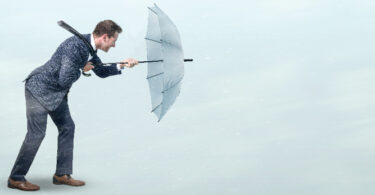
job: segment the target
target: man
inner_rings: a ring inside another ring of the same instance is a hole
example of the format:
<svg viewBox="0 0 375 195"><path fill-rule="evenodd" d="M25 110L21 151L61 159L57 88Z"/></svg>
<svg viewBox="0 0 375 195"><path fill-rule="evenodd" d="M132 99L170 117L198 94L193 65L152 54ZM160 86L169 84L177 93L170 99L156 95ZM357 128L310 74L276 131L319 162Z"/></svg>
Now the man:
<svg viewBox="0 0 375 195"><path fill-rule="evenodd" d="M53 184L64 184L74 186L83 186L85 182L73 179L70 175L72 174L73 152L73 143L75 126L70 114L67 97L69 90L74 82L79 79L81 73L80 69L84 72L93 70L96 75L103 78L114 75L121 75L121 69L125 67L131 68L139 62L130 58L123 61L128 64L116 64L109 66L93 66L101 63L100 59L95 55L89 62L89 48L80 38L73 36L64 41L57 49L49 61L37 68L26 78L25 91L27 118L27 133L24 141L8 180L8 187L28 191L32 191L39 190L39 186L33 184L27 181L25 177L31 165L41 143L45 135L47 120L47 116L49 115L57 127L59 132L56 171L53 177ZM95 50L99 49L108 52L111 47L114 47L119 34L123 29L111 20L106 20L98 23L92 34L83 35Z"/></svg>

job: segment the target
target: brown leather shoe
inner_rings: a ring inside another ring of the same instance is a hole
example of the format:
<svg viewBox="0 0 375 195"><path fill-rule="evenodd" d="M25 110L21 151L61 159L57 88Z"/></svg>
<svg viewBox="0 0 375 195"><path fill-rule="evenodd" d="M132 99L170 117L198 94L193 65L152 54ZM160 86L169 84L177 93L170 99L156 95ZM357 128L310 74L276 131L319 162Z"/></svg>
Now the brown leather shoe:
<svg viewBox="0 0 375 195"><path fill-rule="evenodd" d="M81 186L85 185L85 182L83 181L73 179L70 175L65 175L60 177L55 175L53 177L53 184L59 185L66 184L64 185L77 186Z"/></svg>
<svg viewBox="0 0 375 195"><path fill-rule="evenodd" d="M8 181L8 187L13 189L17 189L25 191L36 191L40 189L41 188L37 185L31 183L26 180L24 181L16 181L9 178Z"/></svg>

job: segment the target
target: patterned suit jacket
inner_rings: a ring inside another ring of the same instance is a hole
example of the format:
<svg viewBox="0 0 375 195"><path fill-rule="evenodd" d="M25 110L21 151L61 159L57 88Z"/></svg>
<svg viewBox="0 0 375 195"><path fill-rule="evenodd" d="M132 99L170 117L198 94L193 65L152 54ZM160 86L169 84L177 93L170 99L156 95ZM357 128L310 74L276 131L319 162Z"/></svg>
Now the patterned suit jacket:
<svg viewBox="0 0 375 195"><path fill-rule="evenodd" d="M59 106L63 99L67 94L73 83L78 80L81 74L80 70L85 66L88 61L89 55L89 50L83 41L76 36L72 36L61 43L51 58L43 65L32 71L26 79L25 88L31 92L31 93L47 110L52 111L56 109ZM109 66L96 66L93 70L96 75L102 78L108 77L109 76L121 74L121 71L117 70L116 64ZM100 58L96 55L90 60L95 64L100 64L101 62ZM90 34L83 35L88 41L90 44Z"/></svg>

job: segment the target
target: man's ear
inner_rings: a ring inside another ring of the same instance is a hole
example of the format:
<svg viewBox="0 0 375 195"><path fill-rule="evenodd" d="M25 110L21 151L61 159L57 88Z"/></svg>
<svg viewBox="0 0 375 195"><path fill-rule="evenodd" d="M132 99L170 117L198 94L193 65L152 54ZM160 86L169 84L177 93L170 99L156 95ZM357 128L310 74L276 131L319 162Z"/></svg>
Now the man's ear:
<svg viewBox="0 0 375 195"><path fill-rule="evenodd" d="M106 33L102 35L102 39L105 40L109 39L108 34Z"/></svg>

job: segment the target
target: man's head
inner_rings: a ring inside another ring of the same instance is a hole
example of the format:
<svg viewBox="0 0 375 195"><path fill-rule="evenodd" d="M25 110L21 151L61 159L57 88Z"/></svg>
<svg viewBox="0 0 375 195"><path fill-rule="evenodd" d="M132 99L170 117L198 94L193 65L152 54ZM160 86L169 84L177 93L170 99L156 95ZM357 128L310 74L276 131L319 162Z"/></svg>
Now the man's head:
<svg viewBox="0 0 375 195"><path fill-rule="evenodd" d="M93 32L96 47L106 52L112 47L115 47L115 43L117 40L118 36L122 31L121 27L111 20L106 20L99 22L96 26Z"/></svg>

